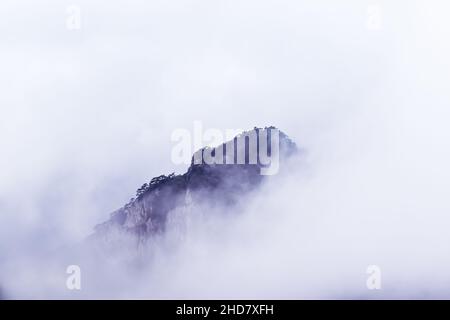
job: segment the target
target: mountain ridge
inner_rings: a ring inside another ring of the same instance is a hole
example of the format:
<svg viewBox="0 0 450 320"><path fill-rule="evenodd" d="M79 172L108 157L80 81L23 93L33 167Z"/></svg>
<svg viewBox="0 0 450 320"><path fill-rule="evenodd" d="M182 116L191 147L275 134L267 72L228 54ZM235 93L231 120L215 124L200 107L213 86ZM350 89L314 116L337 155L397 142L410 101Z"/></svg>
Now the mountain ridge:
<svg viewBox="0 0 450 320"><path fill-rule="evenodd" d="M261 136L267 138L267 154L271 156L275 149L279 150L279 160L283 161L298 151L296 144L284 133L272 126L263 128L255 128L249 131L245 131L233 139L213 148L204 147L195 152L192 156L191 164L185 173L177 175L173 173L155 177L149 182L142 185L136 192L136 197L131 199L127 204L112 213L109 220L95 227L95 235L99 236L107 234L111 229L118 229L135 235L140 239L145 239L150 236L164 231L168 215L174 209L185 206L189 202L199 203L209 200L231 207L240 198L250 191L259 186L266 176L261 174L261 170L266 166L261 163L261 150L260 146L264 145ZM196 156L203 155L207 151L214 156L223 151L222 163L206 163L202 157L200 163L196 162ZM250 160L255 158L251 153L250 140L256 136L256 162ZM271 136L275 133L279 134L278 147L273 149ZM226 161L231 159L227 146L233 145L233 158L234 162L230 164ZM240 164L236 162L240 151L245 162ZM243 139L244 143L239 146L238 139Z"/></svg>

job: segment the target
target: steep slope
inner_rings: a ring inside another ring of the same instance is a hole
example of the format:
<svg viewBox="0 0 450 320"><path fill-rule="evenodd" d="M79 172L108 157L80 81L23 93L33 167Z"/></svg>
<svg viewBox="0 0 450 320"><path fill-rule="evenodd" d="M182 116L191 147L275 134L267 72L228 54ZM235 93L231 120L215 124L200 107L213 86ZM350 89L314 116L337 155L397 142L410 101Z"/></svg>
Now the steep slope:
<svg viewBox="0 0 450 320"><path fill-rule="evenodd" d="M255 189L268 177L263 170L276 163L277 167L298 150L295 143L290 140L286 134L273 127L256 128L238 135L234 139L214 148L203 148L194 153L190 166L187 172L181 175L171 174L167 176L163 175L156 177L138 189L136 197L123 207L112 213L110 219L104 223L96 226L96 235L101 236L107 234L113 229L127 232L142 238L146 238L164 230L169 213L174 209L184 206L189 202L200 203L211 199L223 205L232 207L236 201L250 191ZM270 159L271 163L269 165L266 159ZM216 159L211 160L211 156Z"/></svg>

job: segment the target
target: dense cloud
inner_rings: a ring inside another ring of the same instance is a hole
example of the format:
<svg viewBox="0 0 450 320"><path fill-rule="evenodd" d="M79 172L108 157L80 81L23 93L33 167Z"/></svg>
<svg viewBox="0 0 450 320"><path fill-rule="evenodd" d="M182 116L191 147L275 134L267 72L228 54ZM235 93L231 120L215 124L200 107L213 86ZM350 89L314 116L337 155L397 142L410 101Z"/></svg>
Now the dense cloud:
<svg viewBox="0 0 450 320"><path fill-rule="evenodd" d="M206 1L78 1L83 19L80 31L66 29L66 4L55 1L15 1L0 3L0 88L0 284L6 297L191 297L196 298L231 297L342 298L353 297L450 297L446 284L450 279L447 191L450 179L448 140L450 48L446 40L450 26L446 14L449 8L441 1L350 1ZM80 244L110 212L125 204L138 186L163 173L184 172L186 167L171 163L171 135L178 127L190 130L197 119L207 128L229 129L276 125L307 152L294 165L290 174L250 196L237 215L222 214L225 209L191 208L187 225L182 234L168 230L135 265L134 258L113 253L113 262L100 263ZM81 264L84 288L79 293L66 290L66 265ZM382 291L366 289L366 267L377 264L382 270ZM382 10L381 28L370 28L368 7L376 3ZM74 250L81 261L72 261Z"/></svg>

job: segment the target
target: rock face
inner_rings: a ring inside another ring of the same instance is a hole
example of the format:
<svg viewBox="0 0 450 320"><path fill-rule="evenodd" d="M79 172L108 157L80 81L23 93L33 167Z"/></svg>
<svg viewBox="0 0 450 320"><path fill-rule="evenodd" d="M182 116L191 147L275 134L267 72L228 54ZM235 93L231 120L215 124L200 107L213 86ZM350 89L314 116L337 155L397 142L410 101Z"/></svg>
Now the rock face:
<svg viewBox="0 0 450 320"><path fill-rule="evenodd" d="M297 151L296 145L284 133L273 127L255 128L239 135L232 140L214 148L204 148L195 152L187 172L181 175L171 174L167 176L163 175L154 178L137 190L136 198L131 199L129 203L112 213L110 220L97 226L95 234L101 236L113 229L127 232L136 235L140 238L147 238L154 234L164 231L168 216L171 211L193 202L198 203L212 199L222 205L231 206L248 192L255 189L262 181L269 178L261 172L267 165L267 161L263 161L265 156L270 155L272 166L276 160L280 164ZM211 155L216 158L211 161Z"/></svg>

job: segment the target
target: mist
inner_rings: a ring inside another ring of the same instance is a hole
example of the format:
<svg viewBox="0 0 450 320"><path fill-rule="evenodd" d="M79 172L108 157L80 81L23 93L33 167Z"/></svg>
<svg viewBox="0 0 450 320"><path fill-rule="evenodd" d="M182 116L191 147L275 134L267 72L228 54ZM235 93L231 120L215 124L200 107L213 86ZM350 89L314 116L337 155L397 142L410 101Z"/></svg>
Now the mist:
<svg viewBox="0 0 450 320"><path fill-rule="evenodd" d="M343 298L448 298L450 237L448 231L449 139L450 63L448 5L440 1L346 1L339 4L332 1L150 1L78 1L82 22L80 30L66 29L68 2L19 0L0 3L0 113L0 292L7 298ZM171 163L172 132L180 128L192 130L195 121L201 121L204 128L231 129L275 125L289 135L305 152L289 163L289 174L280 174L246 197L231 216L226 208L216 207L214 199L180 213L164 234L153 239L147 248L135 253L125 239L113 254L98 257L97 250L80 245L91 234L95 225L109 219L109 213L124 205L142 183L163 173L183 173L187 166ZM66 288L66 266L74 263L82 268L82 291L71 291ZM367 290L367 269L372 264L381 269L382 290ZM378 28L370 28L370 6L380 6L382 19Z"/></svg>

